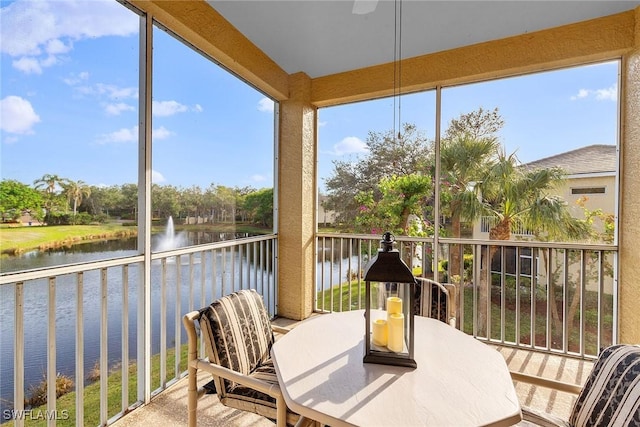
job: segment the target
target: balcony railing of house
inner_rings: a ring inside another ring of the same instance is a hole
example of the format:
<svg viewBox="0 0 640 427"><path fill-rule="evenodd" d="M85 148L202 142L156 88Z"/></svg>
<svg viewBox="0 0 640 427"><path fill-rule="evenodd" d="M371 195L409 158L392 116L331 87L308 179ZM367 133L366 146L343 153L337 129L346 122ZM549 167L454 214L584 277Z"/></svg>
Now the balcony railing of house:
<svg viewBox="0 0 640 427"><path fill-rule="evenodd" d="M609 245L440 238L436 252L433 238L415 238L397 237L397 245L402 257L417 275L456 285L457 328L481 340L497 344L588 359L594 358L602 347L615 343L617 335L617 247ZM317 311L342 311L364 308L364 286L362 272L369 258L378 251L380 236L339 234L318 234Z"/></svg>
<svg viewBox="0 0 640 427"><path fill-rule="evenodd" d="M483 233L489 233L491 227L495 226L497 222L497 218L488 216L484 216L480 218L480 231ZM534 236L534 233L532 231L521 225L513 224L514 229L512 231L513 235L518 236Z"/></svg>
<svg viewBox="0 0 640 427"><path fill-rule="evenodd" d="M35 414L60 425L106 425L137 406L144 395L145 363L150 365L152 395L159 393L182 376L186 369L186 336L182 328L181 317L186 312L200 308L216 298L239 289L255 288L264 296L268 310L274 316L276 311L277 237L270 235L190 247L152 254L150 265L150 287L148 295L143 288L145 256L135 256L4 275L0 276L0 290L2 329L2 422L12 420L19 427ZM75 384L65 397L56 397L56 382L63 378L72 378ZM34 393L39 390L45 404L24 415ZM150 328L145 331L141 300L149 300ZM99 414L87 414L85 408L96 404L99 395ZM146 346L151 346L150 360L143 360ZM95 390L89 399L89 387Z"/></svg>

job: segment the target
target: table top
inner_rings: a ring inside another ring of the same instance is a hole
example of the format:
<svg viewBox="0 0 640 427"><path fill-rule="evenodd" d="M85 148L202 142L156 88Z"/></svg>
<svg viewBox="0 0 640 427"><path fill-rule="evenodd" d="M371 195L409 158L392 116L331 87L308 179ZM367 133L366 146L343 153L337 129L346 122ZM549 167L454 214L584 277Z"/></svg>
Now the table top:
<svg viewBox="0 0 640 427"><path fill-rule="evenodd" d="M284 397L290 409L309 418L333 426L444 426L513 425L521 420L520 406L504 359L496 350L442 322L424 317L415 316L415 357L417 369L363 362L364 351L364 310L320 315L306 320L278 340L272 348L272 355Z"/></svg>

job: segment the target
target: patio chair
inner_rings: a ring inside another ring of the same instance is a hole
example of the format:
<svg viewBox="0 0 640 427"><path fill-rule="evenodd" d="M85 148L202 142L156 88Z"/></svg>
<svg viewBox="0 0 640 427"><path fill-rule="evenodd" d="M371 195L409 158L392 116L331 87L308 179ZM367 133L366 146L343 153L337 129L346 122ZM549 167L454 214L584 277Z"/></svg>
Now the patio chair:
<svg viewBox="0 0 640 427"><path fill-rule="evenodd" d="M205 389L196 387L198 370L203 370L212 374L217 394L221 403L226 406L255 413L276 421L277 426L293 425L297 422L303 423L307 420L288 410L279 386L277 377L270 353L274 338L274 328L271 324L261 295L254 290L241 290L218 299L206 308L183 315L183 323L188 333L188 421L190 427L195 427L197 423L197 400L205 395ZM195 322L198 322L208 359L198 358L198 335ZM285 330L275 328L277 332L285 332Z"/></svg>
<svg viewBox="0 0 640 427"><path fill-rule="evenodd" d="M522 412L524 421L542 426L570 426L574 427L593 426L640 426L640 346L634 345L614 345L602 350L590 374L582 388L575 385L514 372L511 373L514 380L526 382L536 385L578 394L568 420L562 419L556 416L529 408L523 408Z"/></svg>
<svg viewBox="0 0 640 427"><path fill-rule="evenodd" d="M417 307L414 307L414 313L418 315L435 318L449 324L455 328L457 324L457 313L456 295L457 290L455 284L442 283L429 279L420 277L416 277L419 285L418 288L419 296L416 300Z"/></svg>

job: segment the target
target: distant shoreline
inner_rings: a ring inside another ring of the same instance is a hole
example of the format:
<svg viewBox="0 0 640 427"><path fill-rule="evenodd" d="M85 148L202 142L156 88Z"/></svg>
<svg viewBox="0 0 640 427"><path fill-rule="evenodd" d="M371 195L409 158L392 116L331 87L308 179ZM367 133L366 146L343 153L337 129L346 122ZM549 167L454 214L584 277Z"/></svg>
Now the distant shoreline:
<svg viewBox="0 0 640 427"><path fill-rule="evenodd" d="M110 223L102 225L96 225L30 226L6 227L0 228L0 255L5 256L19 256L26 252L37 250L46 250L63 248L85 243L94 242L98 240L112 240L137 237L137 225L128 225L120 223ZM222 223L223 224L177 225L176 229L183 231L247 232L258 234L267 234L272 230L245 224L236 224ZM164 225L160 226L154 226L152 231L157 232L164 230Z"/></svg>

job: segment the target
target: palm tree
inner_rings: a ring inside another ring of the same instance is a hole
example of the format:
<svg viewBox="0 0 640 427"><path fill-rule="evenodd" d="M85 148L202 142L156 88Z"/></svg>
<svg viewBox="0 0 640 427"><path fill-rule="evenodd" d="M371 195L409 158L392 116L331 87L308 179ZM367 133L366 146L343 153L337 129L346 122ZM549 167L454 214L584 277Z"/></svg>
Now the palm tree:
<svg viewBox="0 0 640 427"><path fill-rule="evenodd" d="M491 161L495 159L500 149L497 134L504 125L504 121L500 115L498 108L487 110L480 107L478 109L461 115L451 120L441 143L440 160L442 173L441 178L441 201L445 209L444 214L449 216L451 220L451 232L453 237L457 238L461 237L461 226L462 218L472 221L479 219L481 213L475 203L476 197L472 185L483 178ZM460 261L461 255L459 245L450 245L450 254L449 277L460 271Z"/></svg>
<svg viewBox="0 0 640 427"><path fill-rule="evenodd" d="M488 233L491 240L510 240L513 227L523 227L545 236L575 240L587 236L589 231L586 223L571 216L565 201L553 192L565 181L565 172L559 168L552 168L529 170L520 165L515 153L507 155L501 150L496 162L492 164L482 181L477 184L476 189L482 196L482 210L496 221Z"/></svg>
<svg viewBox="0 0 640 427"><path fill-rule="evenodd" d="M572 217L564 200L552 193L564 182L565 173L559 168L554 168L530 170L520 165L515 153L507 155L501 150L497 159L491 166L481 182L474 187L478 197L468 200L464 210L468 214L489 216L495 220L489 231L490 240L510 240L512 228L523 227L549 239L559 238L575 240L589 236L589 226L585 221ZM486 307L489 283L487 272L497 248L489 246L488 256L484 258L480 283L480 307ZM478 326L481 331L486 325L486 313L481 312Z"/></svg>
<svg viewBox="0 0 640 427"><path fill-rule="evenodd" d="M77 208L81 203L84 196L89 197L91 193L91 187L81 180L77 181L68 180L63 184L62 184L64 191L66 194L69 201L73 201L73 216L75 217L77 213Z"/></svg>
<svg viewBox="0 0 640 427"><path fill-rule="evenodd" d="M62 187L68 180L55 174L46 174L34 181L34 188L43 192L44 198L44 207L46 211L45 217L47 222L49 222L50 217L56 203L57 193L56 195L57 187Z"/></svg>
<svg viewBox="0 0 640 427"><path fill-rule="evenodd" d="M446 197L442 197L444 204L448 209L451 220L451 236L457 238L461 237L461 225L463 217L469 220L473 221L479 218L481 211L476 203L477 198L472 185L481 179L486 173L490 163L500 148L497 138L493 137L476 137L468 132L456 134L449 139L443 140L440 156L441 168L443 172L441 181L443 190L446 191ZM448 269L450 277L460 271L460 253L458 245L451 245L450 249L451 257L451 264Z"/></svg>
<svg viewBox="0 0 640 427"><path fill-rule="evenodd" d="M34 181L34 188L39 190L43 190L47 194L54 194L56 191L56 186L60 186L67 181L65 178L62 178L55 174L45 174L40 178Z"/></svg>

